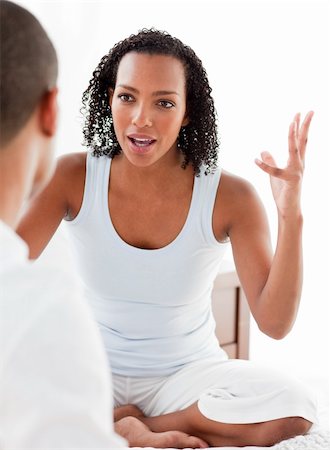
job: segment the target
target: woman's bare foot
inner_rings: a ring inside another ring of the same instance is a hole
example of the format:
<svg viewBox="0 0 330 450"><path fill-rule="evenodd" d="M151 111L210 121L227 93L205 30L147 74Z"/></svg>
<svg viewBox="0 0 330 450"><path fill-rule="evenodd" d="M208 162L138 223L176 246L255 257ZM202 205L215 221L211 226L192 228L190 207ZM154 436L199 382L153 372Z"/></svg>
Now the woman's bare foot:
<svg viewBox="0 0 330 450"><path fill-rule="evenodd" d="M128 404L123 406L117 407L114 410L114 422L116 422L121 419L128 416L137 417L145 417L142 411L136 406L132 404Z"/></svg>
<svg viewBox="0 0 330 450"><path fill-rule="evenodd" d="M207 443L198 437L190 436L187 434L180 431L169 431L158 433L153 432L136 417L128 416L130 417L125 417L115 422L114 426L116 433L123 437L127 440L130 447L143 447L166 448L170 447L181 448L205 448L209 447Z"/></svg>

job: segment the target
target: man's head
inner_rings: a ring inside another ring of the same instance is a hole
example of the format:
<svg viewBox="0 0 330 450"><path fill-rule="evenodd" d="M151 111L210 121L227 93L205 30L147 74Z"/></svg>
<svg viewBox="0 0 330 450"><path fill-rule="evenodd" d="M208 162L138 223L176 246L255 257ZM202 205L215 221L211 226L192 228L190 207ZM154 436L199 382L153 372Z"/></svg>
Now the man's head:
<svg viewBox="0 0 330 450"><path fill-rule="evenodd" d="M13 223L22 205L22 200L13 205L9 198L26 199L33 193L41 189L48 181L54 168L53 159L53 137L56 131L57 115L57 90L56 85L58 68L56 52L44 29L35 17L29 12L17 4L4 0L0 0L0 100L0 165L2 189L1 194L1 217L4 221L8 215L7 223ZM6 212L11 204L13 209L10 214Z"/></svg>
<svg viewBox="0 0 330 450"><path fill-rule="evenodd" d="M24 126L43 98L45 94L53 89L56 84L58 70L56 52L46 33L36 18L26 10L18 5L8 1L1 0L0 9L1 25L0 29L1 47L1 60L0 64L1 78L1 121L0 125L1 137L1 148L7 145Z"/></svg>

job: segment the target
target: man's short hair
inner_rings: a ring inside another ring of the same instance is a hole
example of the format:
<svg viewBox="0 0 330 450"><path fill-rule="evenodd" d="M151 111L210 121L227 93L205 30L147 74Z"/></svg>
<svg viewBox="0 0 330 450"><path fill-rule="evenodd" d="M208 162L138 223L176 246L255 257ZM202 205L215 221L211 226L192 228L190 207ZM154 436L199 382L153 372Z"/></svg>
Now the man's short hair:
<svg viewBox="0 0 330 450"><path fill-rule="evenodd" d="M44 29L36 18L30 12L18 5L9 1L0 0L0 71L1 75L0 82L0 122L1 146L6 145L21 129L26 123L46 92L55 87L57 78L58 68L57 58L55 49Z"/></svg>

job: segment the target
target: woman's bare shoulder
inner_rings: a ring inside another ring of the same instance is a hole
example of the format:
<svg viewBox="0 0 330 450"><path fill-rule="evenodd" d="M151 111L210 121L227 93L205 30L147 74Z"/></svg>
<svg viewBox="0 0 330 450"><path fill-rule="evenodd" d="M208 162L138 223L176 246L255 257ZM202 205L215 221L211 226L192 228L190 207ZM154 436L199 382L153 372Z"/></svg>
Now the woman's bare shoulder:
<svg viewBox="0 0 330 450"><path fill-rule="evenodd" d="M252 184L246 179L223 170L218 188L215 205L213 219L215 234L219 239L223 239L225 235L228 235L233 226L251 221L252 216L259 217L260 212L263 208L256 190Z"/></svg>
<svg viewBox="0 0 330 450"><path fill-rule="evenodd" d="M66 219L71 219L76 216L81 206L85 183L87 152L78 152L76 153L72 153L66 154L58 158L56 171L54 177L54 189L58 189L66 199L67 209Z"/></svg>
<svg viewBox="0 0 330 450"><path fill-rule="evenodd" d="M48 189L57 191L59 195L64 196L70 195L71 190L75 190L78 186L84 185L85 176L86 168L85 170L86 162L86 152L80 152L78 153L71 153L60 156L57 160L56 167L52 178L48 186Z"/></svg>
<svg viewBox="0 0 330 450"><path fill-rule="evenodd" d="M221 179L218 188L218 197L227 200L231 203L235 200L235 204L237 202L241 203L251 199L251 200L257 196L257 192L251 182L241 177L224 170L223 170L221 175Z"/></svg>
<svg viewBox="0 0 330 450"><path fill-rule="evenodd" d="M61 156L57 159L57 164L56 171L60 175L66 175L78 176L82 174L85 175L86 162L87 154L86 152L77 152L73 153L69 153Z"/></svg>

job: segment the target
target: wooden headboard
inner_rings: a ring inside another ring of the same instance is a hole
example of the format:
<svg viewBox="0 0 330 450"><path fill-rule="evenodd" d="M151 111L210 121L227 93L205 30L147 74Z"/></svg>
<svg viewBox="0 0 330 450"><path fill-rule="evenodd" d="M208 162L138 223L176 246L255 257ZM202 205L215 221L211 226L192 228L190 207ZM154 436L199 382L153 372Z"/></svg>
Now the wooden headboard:
<svg viewBox="0 0 330 450"><path fill-rule="evenodd" d="M213 312L216 322L216 334L221 346L227 353L230 358L249 359L249 330L250 314L248 304L235 270L231 268L225 268L221 270L216 278L212 294L212 304Z"/></svg>

